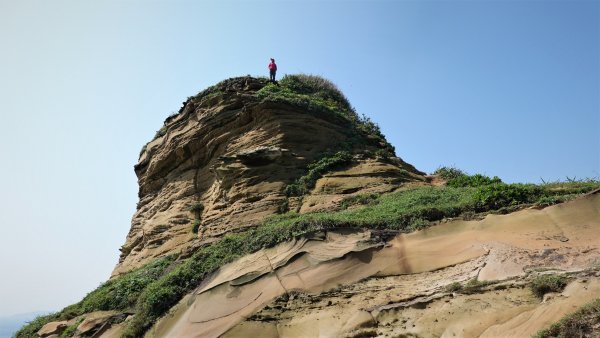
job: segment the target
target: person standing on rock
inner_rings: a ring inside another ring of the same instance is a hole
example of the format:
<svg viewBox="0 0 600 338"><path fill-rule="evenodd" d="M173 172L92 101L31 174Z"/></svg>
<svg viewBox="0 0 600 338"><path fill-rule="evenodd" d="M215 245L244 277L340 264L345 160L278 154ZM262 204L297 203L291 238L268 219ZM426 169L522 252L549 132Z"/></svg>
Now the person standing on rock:
<svg viewBox="0 0 600 338"><path fill-rule="evenodd" d="M271 61L268 66L268 67L270 74L270 81L274 83L276 82L275 80L277 68L277 66L274 59L272 58L269 60Z"/></svg>

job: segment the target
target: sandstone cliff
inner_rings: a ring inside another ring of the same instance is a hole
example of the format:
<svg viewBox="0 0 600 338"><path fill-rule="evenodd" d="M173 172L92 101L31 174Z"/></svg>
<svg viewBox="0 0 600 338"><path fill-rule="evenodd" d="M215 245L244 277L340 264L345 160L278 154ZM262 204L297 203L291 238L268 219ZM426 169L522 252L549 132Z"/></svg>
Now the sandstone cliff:
<svg viewBox="0 0 600 338"><path fill-rule="evenodd" d="M186 101L178 114L169 117L155 139L145 145L135 169L139 183L139 201L115 274L122 273L141 266L154 258L169 254L184 252L205 242L220 238L223 234L254 226L266 217L292 208L302 213L334 208L344 197L371 192L387 192L398 188L403 182L424 181L423 174L398 158L383 158L372 154L393 151L390 145L376 133L370 134L356 127L361 122L340 114L331 113L325 110L314 113L301 104L261 97L256 93L268 84L267 80L243 77L225 81ZM347 150L354 158L350 163L330 172L322 179L302 198L287 198L284 188L306 173L307 165L339 150ZM198 233L192 233L195 221Z"/></svg>

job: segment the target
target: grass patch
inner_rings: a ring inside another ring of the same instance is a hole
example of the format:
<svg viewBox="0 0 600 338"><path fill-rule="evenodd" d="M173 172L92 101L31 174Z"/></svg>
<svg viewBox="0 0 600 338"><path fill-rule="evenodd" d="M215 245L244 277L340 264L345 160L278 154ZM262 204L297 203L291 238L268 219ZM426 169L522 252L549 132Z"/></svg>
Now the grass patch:
<svg viewBox="0 0 600 338"><path fill-rule="evenodd" d="M552 292L562 292L567 285L568 279L561 275L546 274L538 276L531 282L530 287L533 293L537 296L541 298L547 293Z"/></svg>
<svg viewBox="0 0 600 338"><path fill-rule="evenodd" d="M295 196L302 196L311 190L315 185L317 180L322 177L323 174L334 169L342 167L351 163L352 161L352 155L346 151L341 151L329 156L325 156L318 161L309 165L307 174L306 174L298 179L293 183L285 187L284 192L288 197Z"/></svg>
<svg viewBox="0 0 600 338"><path fill-rule="evenodd" d="M376 203L379 195L373 193L369 194L363 194L351 196L343 199L340 205L341 209L345 210L352 206L361 205L372 205Z"/></svg>
<svg viewBox="0 0 600 338"><path fill-rule="evenodd" d="M195 214L195 218L192 224L192 233L197 234L199 230L201 223L201 217L202 213L204 210L204 206L203 204L198 202L188 207L189 211Z"/></svg>
<svg viewBox="0 0 600 338"><path fill-rule="evenodd" d="M84 318L82 317L77 320L71 325L66 328L60 335L60 338L65 338L74 336L74 335L76 332L78 326L83 322Z"/></svg>
<svg viewBox="0 0 600 338"><path fill-rule="evenodd" d="M332 212L325 212L302 214L292 212L274 217L269 218L262 226L269 226L274 224L286 228L303 227L307 229L324 229L340 227L371 228L382 229L411 230L415 223L419 224L423 221L436 221L446 217L455 217L468 210L472 210L476 204L474 199L475 189L471 188L429 187L419 187L383 195L376 198L368 197L370 203L362 208Z"/></svg>
<svg viewBox="0 0 600 338"><path fill-rule="evenodd" d="M496 176L492 177L480 174L470 175L463 171L457 168L444 166L437 169L433 174L438 175L446 180L446 185L452 187L473 187L478 188L476 199L478 200L477 211L494 210L526 204L534 205L544 207L568 201L573 199L581 194L589 192L600 187L600 181L596 179L589 179L577 180L568 178L566 182L544 182L542 185L514 183L516 184L505 184L501 179Z"/></svg>
<svg viewBox="0 0 600 338"><path fill-rule="evenodd" d="M463 287L461 283L459 282L453 282L445 287L446 292L457 292L461 290L462 290Z"/></svg>
<svg viewBox="0 0 600 338"><path fill-rule="evenodd" d="M387 154L394 154L394 147L387 142L378 125L365 115L358 115L347 99L334 83L316 75L297 74L299 75L285 75L278 84L268 84L256 92L256 98L261 102L283 103L301 108L308 113L331 122L348 127L349 133L357 136L353 143L363 146L367 144L388 149Z"/></svg>
<svg viewBox="0 0 600 338"><path fill-rule="evenodd" d="M448 181L446 185L453 187L480 187L489 185L494 184L498 184L502 183L501 179L496 176L492 178L488 176L483 175L479 174L473 175L465 175L454 178Z"/></svg>
<svg viewBox="0 0 600 338"><path fill-rule="evenodd" d="M481 293L483 288L484 288L497 282L493 281L480 281L476 279L478 278L473 278L463 285L459 282L454 282L450 284L445 287L446 292L456 292L464 294L470 294Z"/></svg>
<svg viewBox="0 0 600 338"><path fill-rule="evenodd" d="M452 187L480 187L493 184L499 184L503 183L499 177L495 176L492 179L488 176L480 174L469 175L463 171L457 168L453 167L440 167L432 174L438 175L447 181L446 185Z"/></svg>
<svg viewBox="0 0 600 338"><path fill-rule="evenodd" d="M493 284L497 282L493 281L480 281L475 278L473 278L466 283L459 292L466 294L473 294L482 292L483 288Z"/></svg>
<svg viewBox="0 0 600 338"><path fill-rule="evenodd" d="M542 187L531 184L514 184L494 183L496 184L485 185L477 188L476 198L477 200L477 210L481 211L490 210L495 210L511 206L517 206L523 204L533 204L546 195L546 191Z"/></svg>
<svg viewBox="0 0 600 338"><path fill-rule="evenodd" d="M262 101L287 103L304 108L309 112L314 113L321 113L344 116L351 119L358 118L346 97L339 90L336 85L328 80L317 76L300 74L302 75L285 75L277 85L273 84L268 84L257 92L257 97Z"/></svg>
<svg viewBox="0 0 600 338"><path fill-rule="evenodd" d="M538 332L532 337L537 338L562 337L596 337L600 336L600 331L598 324L600 321L600 299L596 299L580 308L575 312L564 317L559 321L553 324L548 328Z"/></svg>

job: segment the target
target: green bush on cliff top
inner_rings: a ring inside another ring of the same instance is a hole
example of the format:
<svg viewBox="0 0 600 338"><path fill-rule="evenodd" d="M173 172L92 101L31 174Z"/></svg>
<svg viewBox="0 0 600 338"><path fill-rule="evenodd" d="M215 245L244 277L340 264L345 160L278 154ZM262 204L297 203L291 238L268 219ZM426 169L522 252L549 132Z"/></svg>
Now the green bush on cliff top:
<svg viewBox="0 0 600 338"><path fill-rule="evenodd" d="M256 93L256 97L262 102L283 103L299 107L309 113L334 123L345 123L349 131L367 138L358 143L363 143L367 139L376 141L379 145L383 145L389 152L394 153L394 147L387 142L378 125L365 115L359 116L341 91L330 81L319 76L302 74L296 75L285 75L278 84L268 84Z"/></svg>

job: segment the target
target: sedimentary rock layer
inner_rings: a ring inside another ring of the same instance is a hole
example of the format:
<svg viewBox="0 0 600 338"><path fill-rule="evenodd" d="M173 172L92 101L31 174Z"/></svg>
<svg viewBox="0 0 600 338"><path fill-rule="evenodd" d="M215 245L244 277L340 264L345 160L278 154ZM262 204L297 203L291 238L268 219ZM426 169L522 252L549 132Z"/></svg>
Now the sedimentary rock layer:
<svg viewBox="0 0 600 338"><path fill-rule="evenodd" d="M327 154L349 147L355 158L351 164L321 179L307 198L291 201L290 206L301 212L324 210L334 207L346 196L369 192L385 192L396 188L404 182L420 181L424 179L422 174L398 158L387 160L359 155L364 151L381 149L385 146L369 139L356 143L349 142L360 137L345 118L310 114L300 107L283 103L262 102L256 98L256 91L266 85L266 81L247 77L226 82L210 94L189 99L178 114L168 118L156 138L146 145L135 168L139 183L139 201L126 242L122 247L120 261L112 275L119 274L140 266L159 256L184 253L204 243L216 240L226 233L257 225L268 216L278 213L288 203L283 192L285 186L306 173L306 166ZM194 224L198 231L193 233Z"/></svg>
<svg viewBox="0 0 600 338"><path fill-rule="evenodd" d="M600 281L593 267L599 263L600 194L593 194L580 199L540 210L530 209L507 215L490 215L480 221L459 221L442 224L414 233L401 235L386 243L373 243L368 232L332 232L310 239L299 240L261 251L226 266L187 297L156 325L149 335L156 337L245 337L260 333L261 337L338 336L367 334L376 335L415 335L427 337L452 336L528 336L593 298L600 296ZM524 286L532 275L547 269L573 273L573 282L562 292L541 302ZM454 282L465 282L474 278L480 281L493 280L492 286L475 295L449 293L445 287Z"/></svg>

